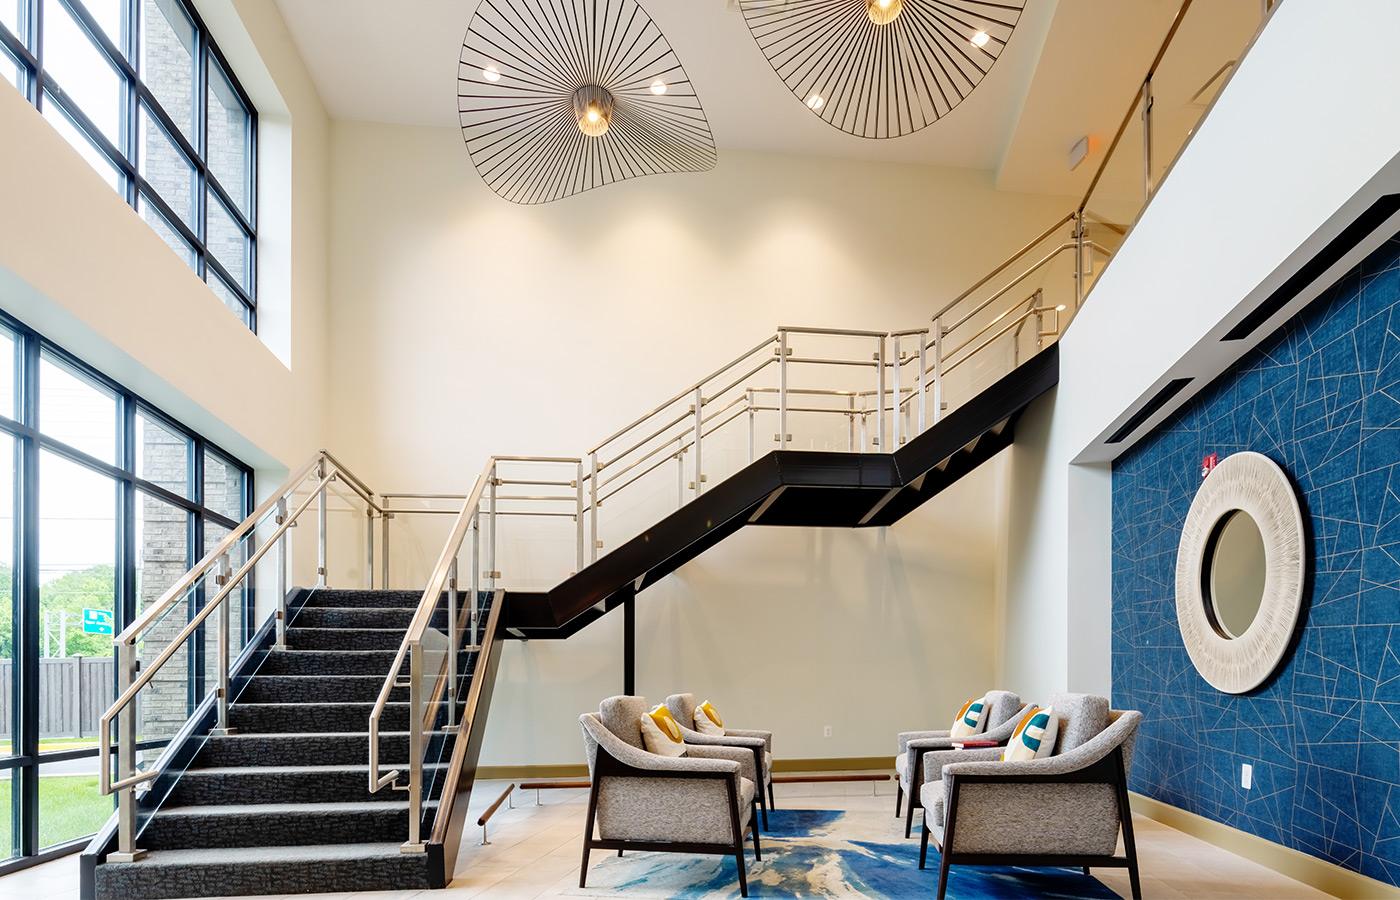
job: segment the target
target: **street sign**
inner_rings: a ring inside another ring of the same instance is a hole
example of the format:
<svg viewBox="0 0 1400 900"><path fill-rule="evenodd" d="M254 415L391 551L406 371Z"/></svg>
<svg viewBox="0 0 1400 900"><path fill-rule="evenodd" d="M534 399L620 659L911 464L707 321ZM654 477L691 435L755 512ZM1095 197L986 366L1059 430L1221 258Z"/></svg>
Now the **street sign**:
<svg viewBox="0 0 1400 900"><path fill-rule="evenodd" d="M83 613L83 631L87 633L113 635L113 613L108 610L84 608Z"/></svg>

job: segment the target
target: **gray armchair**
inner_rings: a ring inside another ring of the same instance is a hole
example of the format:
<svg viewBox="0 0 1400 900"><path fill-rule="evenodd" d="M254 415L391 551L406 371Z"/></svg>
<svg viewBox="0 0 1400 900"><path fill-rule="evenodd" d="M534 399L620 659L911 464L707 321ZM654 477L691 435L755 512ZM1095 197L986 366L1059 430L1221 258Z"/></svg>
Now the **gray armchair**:
<svg viewBox="0 0 1400 900"><path fill-rule="evenodd" d="M909 804L906 819L905 838L910 837L915 806L921 804L920 788L925 781L923 759L930 750L950 750L954 739L947 730L906 732L899 734L899 751L895 761L900 782L897 786L896 817L900 815L903 797L908 794ZM987 724L982 733L958 740L994 740L1003 745L1009 739L1025 706L1017 694L1005 691L990 691L985 695Z"/></svg>
<svg viewBox="0 0 1400 900"><path fill-rule="evenodd" d="M768 829L767 810L775 807L772 783L772 733L768 731L743 730L726 728L724 735L707 735L696 730L692 726L697 705L693 694L685 693L672 695L666 698L666 705L682 729L684 740L687 745L740 747L748 749L753 755L753 761L742 774L754 780L757 787L757 799L762 815L763 829ZM765 788L767 795L766 803L764 798Z"/></svg>
<svg viewBox="0 0 1400 900"><path fill-rule="evenodd" d="M1055 694L1049 701L1060 722L1054 756L1023 762L1002 762L1000 750L939 750L925 755L924 797L931 801L925 811L920 867L924 869L930 838L941 855L937 898L944 898L950 864L1017 866L1080 866L1087 875L1092 867L1128 868L1133 899L1141 900L1139 874L1126 783L1142 713L1110 709L1106 698L1082 694ZM1120 830L1126 855L1115 856Z"/></svg>
<svg viewBox="0 0 1400 900"><path fill-rule="evenodd" d="M743 842L751 832L756 860L761 859L758 832L753 826L754 782L740 774L745 761L752 765L752 752L743 748L718 746L688 746L685 757L666 757L646 752L638 720L647 710L645 698L617 695L601 702L599 712L579 716L587 752L591 783L579 885L585 887L590 852L593 848L619 851L632 850L732 855L736 860L741 896L748 897Z"/></svg>

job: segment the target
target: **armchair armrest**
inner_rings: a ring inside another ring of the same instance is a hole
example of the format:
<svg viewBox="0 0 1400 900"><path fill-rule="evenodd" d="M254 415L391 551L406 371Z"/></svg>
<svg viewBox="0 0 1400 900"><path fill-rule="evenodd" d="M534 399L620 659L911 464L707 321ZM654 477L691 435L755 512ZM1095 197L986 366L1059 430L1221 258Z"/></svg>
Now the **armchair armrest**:
<svg viewBox="0 0 1400 900"><path fill-rule="evenodd" d="M758 777L751 773L744 775L752 780L757 786L762 787L767 783L766 777L767 772L764 762L765 743L761 738L738 735L707 735L680 725L684 742L691 748L690 756L698 756L694 748L702 747L717 748L736 748L749 755L749 766L758 773Z"/></svg>
<svg viewBox="0 0 1400 900"><path fill-rule="evenodd" d="M772 753L772 732L760 730L726 729L725 737L731 739L741 739L746 740L759 739L763 740L765 752Z"/></svg>
<svg viewBox="0 0 1400 900"><path fill-rule="evenodd" d="M998 776L1043 777L1051 781L1072 780L1065 777L1085 769L1104 759L1121 746L1127 751L1141 720L1141 713L1134 711L1121 713L1115 721L1093 738L1071 751L1058 755L1027 761L987 763L965 756L946 762L944 768L945 773L962 776L994 777ZM965 754L972 751L960 751Z"/></svg>
<svg viewBox="0 0 1400 900"><path fill-rule="evenodd" d="M717 777L727 774L737 777L740 769L739 762L726 758L682 757L666 757L637 748L619 738L589 716L585 716L580 719L582 726L598 747L623 766L665 778L667 774L693 778L696 773L710 773Z"/></svg>
<svg viewBox="0 0 1400 900"><path fill-rule="evenodd" d="M948 739L951 731L945 730L934 730L932 731L917 731L903 732L898 735L899 747L898 755L902 756L908 751L910 742L917 740L940 738Z"/></svg>
<svg viewBox="0 0 1400 900"><path fill-rule="evenodd" d="M729 760L738 765L740 775L754 783L757 791L763 784L761 769L756 762L756 754L752 748L715 745L693 745L687 744L688 759Z"/></svg>

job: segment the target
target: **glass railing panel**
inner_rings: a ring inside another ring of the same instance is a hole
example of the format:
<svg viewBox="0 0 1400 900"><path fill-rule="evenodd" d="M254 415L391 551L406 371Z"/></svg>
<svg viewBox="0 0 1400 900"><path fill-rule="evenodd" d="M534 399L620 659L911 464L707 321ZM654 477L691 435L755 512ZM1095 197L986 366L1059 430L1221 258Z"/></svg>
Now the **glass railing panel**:
<svg viewBox="0 0 1400 900"><path fill-rule="evenodd" d="M462 618L462 633L457 649L455 711L449 722L445 714L446 706L445 700L436 719L438 728L430 733L425 733L423 765L423 835L430 833L442 797L456 740L467 740L466 730L454 735L448 728L461 724L480 651L469 646L472 611L467 606L474 601L471 593L459 593L459 613ZM475 597L475 618L484 629L494 592L479 592Z"/></svg>

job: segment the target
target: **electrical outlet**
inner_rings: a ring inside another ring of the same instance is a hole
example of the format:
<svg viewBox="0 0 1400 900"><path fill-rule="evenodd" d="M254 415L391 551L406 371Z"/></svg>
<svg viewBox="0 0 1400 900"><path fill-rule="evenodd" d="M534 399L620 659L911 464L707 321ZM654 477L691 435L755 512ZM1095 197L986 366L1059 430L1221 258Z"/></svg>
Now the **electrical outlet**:
<svg viewBox="0 0 1400 900"><path fill-rule="evenodd" d="M1241 785L1243 790L1250 790L1252 787L1252 764L1244 763L1241 768Z"/></svg>
<svg viewBox="0 0 1400 900"><path fill-rule="evenodd" d="M823 736L828 738L832 737L833 730L831 725L825 725L823 731Z"/></svg>

